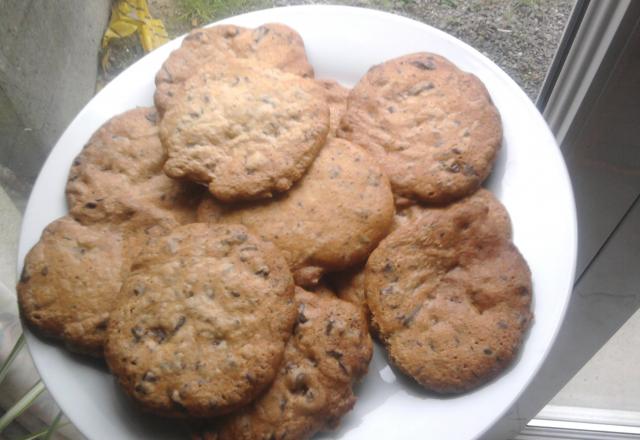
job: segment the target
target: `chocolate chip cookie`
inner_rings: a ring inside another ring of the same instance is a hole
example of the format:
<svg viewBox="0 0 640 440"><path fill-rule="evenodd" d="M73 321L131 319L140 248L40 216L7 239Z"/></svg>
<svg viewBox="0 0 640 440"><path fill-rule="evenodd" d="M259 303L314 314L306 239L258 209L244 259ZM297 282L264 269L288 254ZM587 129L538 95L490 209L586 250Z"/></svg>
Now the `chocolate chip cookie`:
<svg viewBox="0 0 640 440"><path fill-rule="evenodd" d="M240 58L251 59L299 76L313 78L313 67L308 63L303 40L297 32L286 25L271 23L253 29L249 29L231 25L219 25L208 28L192 30L184 39L180 48L172 52L156 76L155 80L157 88L154 97L155 104L162 114L167 109L168 103L178 87L202 65L210 62L217 63L226 63L229 59Z"/></svg>
<svg viewBox="0 0 640 440"><path fill-rule="evenodd" d="M71 215L81 222L87 224L100 221L121 222L129 218L137 211L156 212L157 217L170 217L181 223L188 223L194 221L194 214L202 192L196 185L168 178L162 170L166 157L158 134L157 115L154 108L138 108L115 116L98 129L74 161L70 171L66 188L66 195Z"/></svg>
<svg viewBox="0 0 640 440"><path fill-rule="evenodd" d="M329 128L329 111L321 90L314 81L246 60L236 60L222 64L208 63L187 79L172 100L160 123L160 134L169 156L163 170L171 177L187 179L206 185L215 197L226 202L270 197L275 193L286 191L300 178L311 164L325 141Z"/></svg>
<svg viewBox="0 0 640 440"><path fill-rule="evenodd" d="M369 155L359 147L341 139L331 138L323 148L306 175L288 192L269 201L230 205L223 205L210 198L203 200L198 210L198 221L232 224L236 223L243 224L266 240L271 241L282 250L298 285L307 286L315 284L323 273L347 268L365 260L378 243L388 232L392 222L394 213L393 199L387 178Z"/></svg>
<svg viewBox="0 0 640 440"><path fill-rule="evenodd" d="M428 53L416 53L387 61L370 69L349 94L347 109L337 135L363 146L377 159L390 179L395 195L402 199L411 199L433 203L447 203L473 193L489 174L501 144L502 132L500 117L483 83L472 74L464 72L443 57Z"/></svg>
<svg viewBox="0 0 640 440"><path fill-rule="evenodd" d="M274 246L255 237L240 225L210 225L195 223L176 228L167 236L150 242L134 261L131 272L123 284L122 293L127 300L114 311L108 327L105 356L110 369L126 392L148 412L171 417L210 417L227 413L252 401L271 383L280 367L286 342L289 338L296 315L296 307L293 301L293 280L282 256Z"/></svg>
<svg viewBox="0 0 640 440"><path fill-rule="evenodd" d="M111 225L82 225L67 215L51 223L43 232L41 239L26 256L21 277L17 287L19 305L22 319L34 330L46 336L63 340L73 350L97 356L102 356L102 348L110 312L119 299L122 280L125 271L125 241L122 233Z"/></svg>
<svg viewBox="0 0 640 440"><path fill-rule="evenodd" d="M169 217L158 217L153 213L138 211L121 224L99 223L84 225L67 215L53 222L45 228L39 241L26 256L21 278L17 287L21 316L29 326L42 335L63 340L71 350L99 357L103 355L103 346L110 313L122 300L121 285L128 273L133 259L151 242L168 233L179 224Z"/></svg>
<svg viewBox="0 0 640 440"><path fill-rule="evenodd" d="M439 393L458 393L477 387L491 379L508 366L518 351L532 315L530 309L532 290L531 274L526 262L508 237L510 233L499 215L492 215L491 208L498 203L486 204L489 192L474 195L443 208L433 208L396 228L369 257L365 271L365 283L367 302L372 314L372 321L388 351L391 362L426 388Z"/></svg>
<svg viewBox="0 0 640 440"><path fill-rule="evenodd" d="M219 440L282 439L307 439L320 430L335 428L341 417L352 408L356 400L352 388L353 384L365 374L372 355L372 343L368 333L366 323L356 307L329 294L311 293L296 287L296 301L298 305L298 316L293 335L287 345L283 361L275 380L266 393L250 405L220 422L215 432Z"/></svg>

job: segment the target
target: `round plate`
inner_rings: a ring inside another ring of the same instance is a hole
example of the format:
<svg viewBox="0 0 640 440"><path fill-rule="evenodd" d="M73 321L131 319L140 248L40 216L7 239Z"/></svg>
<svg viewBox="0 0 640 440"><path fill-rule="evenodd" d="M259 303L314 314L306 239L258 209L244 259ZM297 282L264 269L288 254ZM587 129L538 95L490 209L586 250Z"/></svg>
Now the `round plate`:
<svg viewBox="0 0 640 440"><path fill-rule="evenodd" d="M565 313L573 281L577 248L575 207L569 178L561 154L546 124L527 96L502 70L474 49L449 35L421 23L397 16L367 9L331 6L302 6L264 10L231 18L223 21L251 28L268 22L282 22L296 29L302 36L318 78L333 78L350 87L373 65L394 57L417 51L430 51L447 57L464 70L473 72L484 82L501 114L504 127L504 142L494 172L486 184L508 208L514 227L514 241L530 265L533 275L535 320L512 367L488 384L472 392L453 397L440 397L423 392L389 367L381 349L377 348L366 379L357 389L358 401L353 411L346 415L337 431L320 434L320 438L366 439L404 438L465 439L479 436L496 422L518 397L539 369L553 343ZM59 346L35 337L27 331L28 344L35 363L50 392L68 417L89 439L169 438L184 437L184 427L179 423L142 415L131 404L102 365L71 354ZM20 263L50 221L65 214L64 186L72 160L95 130L110 117L133 107L151 105L155 74L170 52L181 44L179 38L152 52L125 71L95 96L68 127L51 153L37 180L24 217L19 249Z"/></svg>

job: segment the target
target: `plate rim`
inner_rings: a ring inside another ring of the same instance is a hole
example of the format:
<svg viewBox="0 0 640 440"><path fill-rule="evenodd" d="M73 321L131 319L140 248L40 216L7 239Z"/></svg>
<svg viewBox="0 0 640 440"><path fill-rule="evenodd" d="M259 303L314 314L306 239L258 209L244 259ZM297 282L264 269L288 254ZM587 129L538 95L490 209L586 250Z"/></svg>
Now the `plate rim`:
<svg viewBox="0 0 640 440"><path fill-rule="evenodd" d="M570 250L570 272L567 286L562 286L563 297L559 320L555 322L551 337L542 355L537 358L535 366L517 393L513 394L508 403L485 428L473 438L480 438L504 417L529 387L547 361L551 351L556 344L562 326L566 321L566 315L572 296L577 264L578 236L578 225L574 191L566 163L558 145L544 118L540 115L546 126L548 133L554 140L560 165L561 177L564 182L572 206L570 208L571 218L563 220L569 223L570 234L567 240ZM202 27L207 27L233 22L239 19L248 18L283 10L298 10L311 11L315 9L334 10L338 13L342 10L350 14L375 16L412 26L426 28L446 40L462 47L510 86L528 101L529 105L535 109L534 105L520 87L504 70L475 48L463 41L437 28L405 16L370 8L341 5L319 5L296 5L262 9L232 16L208 24ZM51 165L51 153L58 149L61 141L79 118L86 113L88 108L96 98L109 92L111 88L116 88L126 72L142 63L149 54L146 55L128 67L88 101L67 126L50 151L39 172L33 188L38 187L42 177L42 170ZM32 348L34 339L41 339L25 325L20 316L29 352L33 360L34 365L44 383L49 385L40 372L46 366L37 364ZM18 278L24 262L24 257L30 248L24 251L26 222L22 221L18 246L17 272ZM69 414L63 406L53 393L49 393L55 402L85 437L91 438ZM33 214L31 194L24 213L23 219ZM184 34L170 41L181 41L186 34ZM57 348L61 348L59 343L55 343ZM530 328L525 335L530 333Z"/></svg>

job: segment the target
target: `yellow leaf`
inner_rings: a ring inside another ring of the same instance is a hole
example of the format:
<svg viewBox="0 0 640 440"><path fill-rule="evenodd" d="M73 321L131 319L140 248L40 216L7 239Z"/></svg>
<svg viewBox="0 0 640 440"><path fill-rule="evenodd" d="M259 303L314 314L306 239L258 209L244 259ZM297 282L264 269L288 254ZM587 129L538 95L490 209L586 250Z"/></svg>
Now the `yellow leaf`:
<svg viewBox="0 0 640 440"><path fill-rule="evenodd" d="M110 42L114 39L126 37L137 32L143 49L148 52L160 46L168 41L168 35L161 20L155 19L150 15L148 7L147 0L120 0L113 5L109 25L103 36L102 43L103 49L107 49ZM103 57L103 65L106 64Z"/></svg>

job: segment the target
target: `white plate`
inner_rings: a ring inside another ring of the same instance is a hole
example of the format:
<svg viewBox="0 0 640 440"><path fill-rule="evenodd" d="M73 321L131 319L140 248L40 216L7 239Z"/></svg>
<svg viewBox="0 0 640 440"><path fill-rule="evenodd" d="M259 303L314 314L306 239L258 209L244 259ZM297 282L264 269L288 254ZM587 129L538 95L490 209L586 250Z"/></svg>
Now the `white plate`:
<svg viewBox="0 0 640 440"><path fill-rule="evenodd" d="M537 372L550 349L564 316L570 295L575 268L577 232L574 201L568 175L559 150L544 121L529 99L507 75L483 55L455 38L428 26L402 17L365 9L331 6L301 6L258 11L229 19L224 22L253 27L268 22L282 22L295 28L303 37L310 60L319 78L333 78L352 86L372 65L397 56L418 51L430 51L444 55L463 69L475 73L486 85L502 116L504 127L504 144L494 171L487 185L507 207L514 225L514 239L533 271L535 321L526 338L520 355L512 367L497 379L473 392L454 397L442 398L422 392L389 368L381 350L377 350L364 383L357 390L359 399L355 409L344 418L339 431L319 437L348 439L401 438L464 439L477 437L493 425L518 397ZM89 439L172 438L184 433L173 424L142 415L128 402L104 368L27 333L28 344L35 363L50 392L68 417ZM181 41L175 40L143 58L110 83L79 113L52 151L37 180L24 217L19 249L20 263L47 223L66 213L64 186L71 162L95 129L113 115L134 107L152 104L153 77L166 57Z"/></svg>

